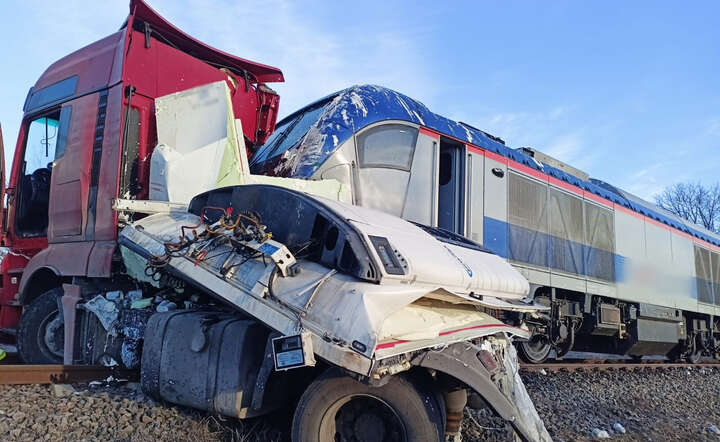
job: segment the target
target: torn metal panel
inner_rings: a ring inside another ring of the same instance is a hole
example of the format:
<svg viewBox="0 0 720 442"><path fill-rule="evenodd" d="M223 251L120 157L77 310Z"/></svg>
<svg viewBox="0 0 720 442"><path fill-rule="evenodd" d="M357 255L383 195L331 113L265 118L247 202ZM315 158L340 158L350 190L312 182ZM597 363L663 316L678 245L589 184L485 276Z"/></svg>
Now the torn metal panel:
<svg viewBox="0 0 720 442"><path fill-rule="evenodd" d="M478 343L458 343L437 351L419 353L411 359L412 365L428 368L447 374L463 382L482 396L493 409L504 419L508 421L523 440L528 441L551 442L552 440L536 410L519 375L516 351L507 338L497 335L484 338Z"/></svg>
<svg viewBox="0 0 720 442"><path fill-rule="evenodd" d="M83 307L87 310L95 314L105 330L110 334L114 336L116 333L115 327L117 323L119 315L119 309L115 303L107 299L102 295L98 295L91 300L83 304Z"/></svg>
<svg viewBox="0 0 720 442"><path fill-rule="evenodd" d="M242 184L249 173L247 159L240 156L240 150L245 151L243 136L234 117L229 89L225 81L221 81L156 98L155 102L158 143L152 154L150 172L150 199L178 203L188 203L198 192L228 185Z"/></svg>

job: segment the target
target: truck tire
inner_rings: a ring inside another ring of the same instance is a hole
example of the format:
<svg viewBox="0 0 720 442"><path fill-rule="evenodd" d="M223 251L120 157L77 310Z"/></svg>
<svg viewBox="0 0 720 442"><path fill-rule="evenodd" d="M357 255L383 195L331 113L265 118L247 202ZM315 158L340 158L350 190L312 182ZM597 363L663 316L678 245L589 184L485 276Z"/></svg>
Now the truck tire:
<svg viewBox="0 0 720 442"><path fill-rule="evenodd" d="M292 442L299 442L436 442L441 440L443 424L441 411L435 396L431 393L422 391L403 376L395 375L382 387L374 387L361 383L335 369L331 369L313 382L302 395L295 412L292 427Z"/></svg>
<svg viewBox="0 0 720 442"><path fill-rule="evenodd" d="M55 288L44 293L35 299L24 311L21 317L17 337L17 344L19 355L26 364L62 364L64 348L64 324L62 316L59 310L58 301L63 294L62 288Z"/></svg>

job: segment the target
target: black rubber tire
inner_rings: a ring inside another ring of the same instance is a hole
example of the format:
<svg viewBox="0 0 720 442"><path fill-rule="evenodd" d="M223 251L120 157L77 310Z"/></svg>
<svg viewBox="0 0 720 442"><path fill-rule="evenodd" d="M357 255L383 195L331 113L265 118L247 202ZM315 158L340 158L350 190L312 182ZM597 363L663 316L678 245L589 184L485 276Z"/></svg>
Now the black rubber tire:
<svg viewBox="0 0 720 442"><path fill-rule="evenodd" d="M17 346L20 357L26 364L63 364L63 357L49 349L45 341L46 325L60 313L58 306L58 298L62 296L63 292L61 288L56 288L48 291L39 296L23 311L17 335ZM56 336L61 341L55 340L59 344L55 347L60 347L64 336L64 328L60 326ZM57 322L53 325L57 327Z"/></svg>
<svg viewBox="0 0 720 442"><path fill-rule="evenodd" d="M335 369L331 369L316 380L306 389L297 406L292 422L292 442L342 442L349 441L336 432L335 420L345 405L352 399L368 400L372 398L393 412L404 433L402 440L409 442L438 442L441 438L441 413L436 399L432 393L423 392L407 379L399 375L394 376L382 387L374 387L361 383Z"/></svg>

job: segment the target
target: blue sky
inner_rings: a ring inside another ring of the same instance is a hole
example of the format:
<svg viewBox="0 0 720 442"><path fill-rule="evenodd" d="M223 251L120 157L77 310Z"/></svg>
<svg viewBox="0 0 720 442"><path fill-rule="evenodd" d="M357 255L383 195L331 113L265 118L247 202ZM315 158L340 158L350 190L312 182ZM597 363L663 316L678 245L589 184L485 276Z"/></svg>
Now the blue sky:
<svg viewBox="0 0 720 442"><path fill-rule="evenodd" d="M720 168L720 2L573 2L569 1L437 2L333 2L202 0L149 0L152 7L191 35L231 53L282 68L287 83L272 86L280 92L282 116L330 92L355 84L374 83L393 88L425 103L433 111L471 124L503 138L512 147L531 146L648 199L667 185L680 181L717 182ZM117 30L127 14L127 1L66 0L62 2L4 0L0 21L0 115L7 151L13 151L26 91L49 64L70 52Z"/></svg>

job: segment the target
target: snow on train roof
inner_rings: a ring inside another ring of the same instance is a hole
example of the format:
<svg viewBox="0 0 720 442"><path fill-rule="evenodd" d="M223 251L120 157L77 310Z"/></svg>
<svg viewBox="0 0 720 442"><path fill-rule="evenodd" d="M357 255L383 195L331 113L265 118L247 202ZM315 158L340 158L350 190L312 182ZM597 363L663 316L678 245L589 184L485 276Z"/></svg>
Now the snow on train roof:
<svg viewBox="0 0 720 442"><path fill-rule="evenodd" d="M692 223L679 218L653 204L604 182L592 178L586 181L547 164L539 162L522 152L508 147L500 139L469 125L446 118L432 112L422 103L396 91L376 85L356 85L328 96L309 105L288 116L278 123L276 131L252 158L251 166L255 173L269 173L273 175L308 178L351 136L370 124L387 120L408 121L495 153L578 187L641 214L720 247L720 236ZM299 144L294 138L300 138Z"/></svg>

